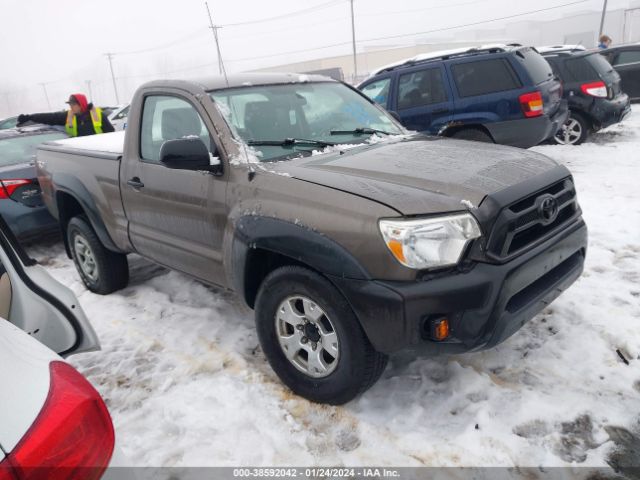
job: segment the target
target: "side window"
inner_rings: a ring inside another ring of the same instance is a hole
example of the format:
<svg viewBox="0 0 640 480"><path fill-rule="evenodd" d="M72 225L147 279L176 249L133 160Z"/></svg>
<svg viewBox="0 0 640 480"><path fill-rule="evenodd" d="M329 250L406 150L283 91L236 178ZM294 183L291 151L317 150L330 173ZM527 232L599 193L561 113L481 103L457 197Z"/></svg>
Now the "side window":
<svg viewBox="0 0 640 480"><path fill-rule="evenodd" d="M398 92L398 109L405 109L440 103L447 101L447 94L444 86L441 69L439 68L432 68L402 75L399 77Z"/></svg>
<svg viewBox="0 0 640 480"><path fill-rule="evenodd" d="M368 84L362 88L362 92L373 101L385 107L385 109L388 105L389 94L390 88L391 78L385 78Z"/></svg>
<svg viewBox="0 0 640 480"><path fill-rule="evenodd" d="M624 65L636 63L640 63L640 50L635 51L626 51L620 52L615 60L614 65L618 66L619 65Z"/></svg>
<svg viewBox="0 0 640 480"><path fill-rule="evenodd" d="M574 81L579 81L598 80L599 77L595 69L587 62L585 58L576 58L567 60L565 65L568 73Z"/></svg>
<svg viewBox="0 0 640 480"><path fill-rule="evenodd" d="M492 93L520 88L522 85L515 72L507 60L503 58L498 58L459 64L451 66L453 77L461 97L467 97Z"/></svg>
<svg viewBox="0 0 640 480"><path fill-rule="evenodd" d="M188 101L175 97L158 95L145 97L142 118L140 146L141 144L141 158L148 162L159 163L160 149L163 143L168 140L197 136L201 138L211 153L215 145L202 119L194 107Z"/></svg>

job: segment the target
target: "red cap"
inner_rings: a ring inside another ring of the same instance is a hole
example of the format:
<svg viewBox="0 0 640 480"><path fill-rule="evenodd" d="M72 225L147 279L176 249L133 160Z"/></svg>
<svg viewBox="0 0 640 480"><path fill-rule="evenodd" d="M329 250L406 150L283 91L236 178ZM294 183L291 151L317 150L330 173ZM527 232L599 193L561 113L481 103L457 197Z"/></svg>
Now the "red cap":
<svg viewBox="0 0 640 480"><path fill-rule="evenodd" d="M75 94L70 95L69 99L70 100L65 103L77 103L81 108L82 113L87 111L88 102L85 95L83 94L77 93Z"/></svg>

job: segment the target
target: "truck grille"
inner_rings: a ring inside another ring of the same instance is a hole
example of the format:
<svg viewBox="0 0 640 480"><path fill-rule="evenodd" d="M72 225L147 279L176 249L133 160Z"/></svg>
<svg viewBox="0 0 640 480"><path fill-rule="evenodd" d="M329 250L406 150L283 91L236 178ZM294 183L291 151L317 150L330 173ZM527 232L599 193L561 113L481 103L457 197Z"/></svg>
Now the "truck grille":
<svg viewBox="0 0 640 480"><path fill-rule="evenodd" d="M489 255L496 259L505 260L522 252L534 244L554 234L580 215L580 210L577 202L575 188L571 178L567 178L510 205L503 209L499 215L490 237L488 249Z"/></svg>

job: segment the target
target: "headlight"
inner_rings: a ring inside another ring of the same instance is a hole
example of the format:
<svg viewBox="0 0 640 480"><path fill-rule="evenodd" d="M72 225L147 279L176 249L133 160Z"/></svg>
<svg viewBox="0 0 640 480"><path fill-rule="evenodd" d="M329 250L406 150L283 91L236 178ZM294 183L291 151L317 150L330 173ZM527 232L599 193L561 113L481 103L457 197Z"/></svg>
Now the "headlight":
<svg viewBox="0 0 640 480"><path fill-rule="evenodd" d="M459 261L469 241L481 236L481 231L474 217L468 213L414 220L388 219L379 221L379 227L386 244L397 260L405 266L416 269L428 269L456 265Z"/></svg>

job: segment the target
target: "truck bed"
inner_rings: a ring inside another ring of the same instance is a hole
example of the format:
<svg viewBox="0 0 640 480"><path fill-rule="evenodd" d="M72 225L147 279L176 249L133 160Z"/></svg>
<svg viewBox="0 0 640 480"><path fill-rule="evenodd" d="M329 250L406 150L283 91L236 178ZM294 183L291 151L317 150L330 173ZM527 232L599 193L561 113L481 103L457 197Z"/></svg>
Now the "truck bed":
<svg viewBox="0 0 640 480"><path fill-rule="evenodd" d="M45 143L39 146L37 153L38 180L42 189L43 200L54 217L60 219L60 214L57 210L56 196L67 196L69 201L80 203L102 240L113 249L124 251L130 250L127 231L127 223L120 195L120 166L124 145L124 131L83 137L64 139ZM96 227L97 222L103 223L105 232Z"/></svg>
<svg viewBox="0 0 640 480"><path fill-rule="evenodd" d="M69 151L81 151L89 155L93 153L118 155L122 155L124 150L124 145L125 131L120 131L111 133L64 139L48 142L43 145L43 149L48 149L45 147L57 147Z"/></svg>

